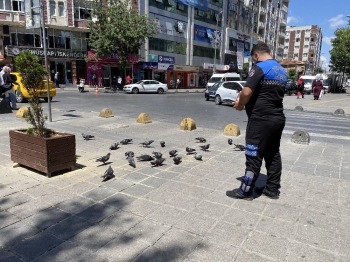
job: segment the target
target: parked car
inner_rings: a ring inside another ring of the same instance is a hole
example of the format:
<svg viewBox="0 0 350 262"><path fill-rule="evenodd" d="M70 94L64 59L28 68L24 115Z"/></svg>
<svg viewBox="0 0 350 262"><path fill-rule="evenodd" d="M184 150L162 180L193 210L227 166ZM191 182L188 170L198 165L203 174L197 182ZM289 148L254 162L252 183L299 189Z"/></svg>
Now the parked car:
<svg viewBox="0 0 350 262"><path fill-rule="evenodd" d="M218 88L223 82L218 82L214 84L214 85L207 88L204 94L205 94L205 98L207 102L208 101L211 99L215 99L215 95Z"/></svg>
<svg viewBox="0 0 350 262"><path fill-rule="evenodd" d="M242 89L243 89L246 82L244 81L231 81L227 82L223 82L219 85L215 95L215 103L216 105L220 105L223 103L230 103L234 102L237 98L238 95Z"/></svg>
<svg viewBox="0 0 350 262"><path fill-rule="evenodd" d="M293 81L288 81L285 87L285 94L291 96L292 94L296 94L297 92L297 84Z"/></svg>
<svg viewBox="0 0 350 262"><path fill-rule="evenodd" d="M125 85L123 89L125 93L131 93L136 94L140 92L152 92L156 93L161 94L168 92L168 88L166 84L159 82L155 80L142 80L136 83Z"/></svg>
<svg viewBox="0 0 350 262"><path fill-rule="evenodd" d="M27 99L31 98L31 96L28 92L26 88L24 86L22 82L22 77L19 72L11 72L10 74L12 79L18 83L20 85L13 85L14 91L15 91L16 99L17 102L20 103L26 102ZM46 80L43 80L43 85L42 89L37 90L39 98L41 98L48 102L47 89L47 87ZM56 96L56 90L54 86L52 81L49 80L50 99L51 101L54 96Z"/></svg>

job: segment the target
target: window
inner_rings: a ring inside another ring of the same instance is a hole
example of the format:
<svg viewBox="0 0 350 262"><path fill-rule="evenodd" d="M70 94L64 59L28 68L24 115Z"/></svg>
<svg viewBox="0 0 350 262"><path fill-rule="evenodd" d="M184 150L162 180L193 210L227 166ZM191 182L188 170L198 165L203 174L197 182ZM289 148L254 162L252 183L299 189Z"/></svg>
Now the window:
<svg viewBox="0 0 350 262"><path fill-rule="evenodd" d="M297 29L296 34L300 34L300 30L298 30Z"/></svg>
<svg viewBox="0 0 350 262"><path fill-rule="evenodd" d="M284 49L287 50L288 50L288 46L285 46Z"/></svg>
<svg viewBox="0 0 350 262"><path fill-rule="evenodd" d="M289 43L289 39L285 39L285 43Z"/></svg>
<svg viewBox="0 0 350 262"><path fill-rule="evenodd" d="M304 45L304 49L308 49L309 47L309 45Z"/></svg>
<svg viewBox="0 0 350 262"><path fill-rule="evenodd" d="M303 53L303 57L308 57L308 54L307 53Z"/></svg>
<svg viewBox="0 0 350 262"><path fill-rule="evenodd" d="M56 3L54 1L50 1L50 15L51 17L56 15Z"/></svg>
<svg viewBox="0 0 350 262"><path fill-rule="evenodd" d="M296 42L300 42L300 38L296 38L295 42L296 40Z"/></svg>
<svg viewBox="0 0 350 262"><path fill-rule="evenodd" d="M91 15L92 9L92 4L87 2L74 2L74 18L77 19L91 20L92 19Z"/></svg>
<svg viewBox="0 0 350 262"><path fill-rule="evenodd" d="M296 58L300 55L298 53L294 53L294 58Z"/></svg>
<svg viewBox="0 0 350 262"><path fill-rule="evenodd" d="M178 3L177 5L177 9L181 10L182 11L186 10L185 9L185 8L184 4L182 4Z"/></svg>
<svg viewBox="0 0 350 262"><path fill-rule="evenodd" d="M290 31L286 31L286 36L289 36L290 35Z"/></svg>
<svg viewBox="0 0 350 262"><path fill-rule="evenodd" d="M11 0L1 0L0 3L0 10L11 10Z"/></svg>
<svg viewBox="0 0 350 262"><path fill-rule="evenodd" d="M310 49L315 49L315 46L310 46Z"/></svg>
<svg viewBox="0 0 350 262"><path fill-rule="evenodd" d="M287 54L285 54L284 53L283 58L287 58Z"/></svg>
<svg viewBox="0 0 350 262"><path fill-rule="evenodd" d="M310 38L309 37L305 37L305 42L311 41L310 40Z"/></svg>
<svg viewBox="0 0 350 262"><path fill-rule="evenodd" d="M313 58L314 56L314 54L310 54L310 57Z"/></svg>
<svg viewBox="0 0 350 262"><path fill-rule="evenodd" d="M61 17L65 16L64 15L64 3L62 2L58 2L58 15Z"/></svg>
<svg viewBox="0 0 350 262"><path fill-rule="evenodd" d="M23 12L25 11L24 6L24 1L20 0L16 1L12 1L12 10L15 11L19 11ZM7 5L7 2L9 2L5 0L5 5ZM11 9L7 9L5 10L9 10Z"/></svg>
<svg viewBox="0 0 350 262"><path fill-rule="evenodd" d="M311 42L314 42L316 40L313 38L311 38Z"/></svg>
<svg viewBox="0 0 350 262"><path fill-rule="evenodd" d="M299 46L295 46L295 49L299 49Z"/></svg>
<svg viewBox="0 0 350 262"><path fill-rule="evenodd" d="M306 33L310 33L310 29L306 29L305 32Z"/></svg>

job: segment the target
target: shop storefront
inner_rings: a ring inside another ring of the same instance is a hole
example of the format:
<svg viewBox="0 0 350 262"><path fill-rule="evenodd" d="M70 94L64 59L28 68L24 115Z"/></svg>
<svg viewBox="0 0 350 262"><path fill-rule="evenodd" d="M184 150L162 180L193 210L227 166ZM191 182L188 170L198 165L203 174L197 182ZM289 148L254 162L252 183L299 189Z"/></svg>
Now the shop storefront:
<svg viewBox="0 0 350 262"><path fill-rule="evenodd" d="M174 65L174 69L170 71L171 70L167 71L167 83L169 88L175 88L175 84L177 79L180 79L180 88L195 88L199 86L200 78L203 72L203 68L198 66L180 65Z"/></svg>
<svg viewBox="0 0 350 262"><path fill-rule="evenodd" d="M76 84L78 78L84 78L86 69L86 64L84 59L85 55L85 51L78 51L59 49L55 49L49 48L47 51L47 56L50 74L51 80L55 79L54 78L55 72L59 72L60 79L60 83L65 84L72 83ZM12 56L12 59L23 51L28 51L38 56L40 61L43 65L45 64L44 57L44 51L42 48L26 47L10 46L6 46L5 51L7 58Z"/></svg>
<svg viewBox="0 0 350 262"><path fill-rule="evenodd" d="M210 63L203 63L203 73L202 75L204 82L207 82L213 74L214 64ZM216 73L224 73L229 72L230 67L228 66L230 65L215 65L216 70Z"/></svg>

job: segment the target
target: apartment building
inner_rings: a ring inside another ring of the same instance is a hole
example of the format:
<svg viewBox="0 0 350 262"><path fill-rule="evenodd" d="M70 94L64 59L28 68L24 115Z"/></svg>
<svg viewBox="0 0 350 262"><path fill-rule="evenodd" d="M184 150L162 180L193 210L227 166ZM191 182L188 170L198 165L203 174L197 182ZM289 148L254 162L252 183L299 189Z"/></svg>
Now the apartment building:
<svg viewBox="0 0 350 262"><path fill-rule="evenodd" d="M319 26L315 25L311 25L309 26L288 26L286 32L286 37L284 47L284 52L283 56L285 64L288 64L288 61L296 60L304 62L305 67L303 73L308 74L314 74L315 68L319 65L321 53L322 43L322 30Z"/></svg>

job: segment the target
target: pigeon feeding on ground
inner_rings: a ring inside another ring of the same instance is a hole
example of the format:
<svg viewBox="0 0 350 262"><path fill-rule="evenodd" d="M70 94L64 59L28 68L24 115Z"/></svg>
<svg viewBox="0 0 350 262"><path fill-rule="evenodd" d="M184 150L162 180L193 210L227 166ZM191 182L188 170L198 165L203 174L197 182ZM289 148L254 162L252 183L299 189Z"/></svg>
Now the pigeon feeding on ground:
<svg viewBox="0 0 350 262"><path fill-rule="evenodd" d="M172 157L176 156L177 152L177 150L173 150L169 151L170 158L171 157Z"/></svg>
<svg viewBox="0 0 350 262"><path fill-rule="evenodd" d="M155 159L151 156L149 155L148 155L143 155L136 157L139 161L150 161Z"/></svg>
<svg viewBox="0 0 350 262"><path fill-rule="evenodd" d="M154 160L156 161L151 161L151 163L152 167L157 166L161 166L162 164L165 160L164 158L160 158L158 159Z"/></svg>
<svg viewBox="0 0 350 262"><path fill-rule="evenodd" d="M187 154L192 154L197 150L192 148L187 147L186 146L186 150Z"/></svg>
<svg viewBox="0 0 350 262"><path fill-rule="evenodd" d="M161 147L165 147L165 141L160 141L160 143Z"/></svg>
<svg viewBox="0 0 350 262"><path fill-rule="evenodd" d="M196 160L200 160L201 162L202 159L202 155L201 155L196 152L194 153L194 157Z"/></svg>
<svg viewBox="0 0 350 262"><path fill-rule="evenodd" d="M132 167L136 168L136 165L133 157L132 156L128 156L126 159L128 160L130 166L132 166Z"/></svg>
<svg viewBox="0 0 350 262"><path fill-rule="evenodd" d="M232 145L233 142L231 138L228 139L228 144L231 145Z"/></svg>
<svg viewBox="0 0 350 262"><path fill-rule="evenodd" d="M199 147L204 151L208 151L208 150L210 146L210 144L205 145Z"/></svg>
<svg viewBox="0 0 350 262"><path fill-rule="evenodd" d="M96 158L96 162L102 162L105 166L105 164L109 159L111 154L109 152L108 154L97 159Z"/></svg>
<svg viewBox="0 0 350 262"><path fill-rule="evenodd" d="M96 138L92 135L90 135L82 133L82 137L85 138L83 139L87 141L88 140Z"/></svg>
<svg viewBox="0 0 350 262"><path fill-rule="evenodd" d="M124 139L119 142L123 145L126 145L132 142L134 140L132 139Z"/></svg>
<svg viewBox="0 0 350 262"><path fill-rule="evenodd" d="M134 152L130 151L126 151L128 152L125 152L125 156L130 157L134 157Z"/></svg>
<svg viewBox="0 0 350 262"><path fill-rule="evenodd" d="M103 182L104 182L115 177L114 174L114 172L110 165L108 169L107 169L102 177L103 177L102 183Z"/></svg>
<svg viewBox="0 0 350 262"><path fill-rule="evenodd" d="M139 144L142 145L144 147L149 147L152 142L153 144L154 140L148 140L150 141L146 141Z"/></svg>
<svg viewBox="0 0 350 262"><path fill-rule="evenodd" d="M206 139L202 137L199 137L195 138L198 142L203 143L207 142L206 141Z"/></svg>
<svg viewBox="0 0 350 262"><path fill-rule="evenodd" d="M119 149L118 145L119 147L119 143L115 143L110 146L110 150L115 150Z"/></svg>
<svg viewBox="0 0 350 262"><path fill-rule="evenodd" d="M156 159L158 159L162 157L162 153L158 152L152 152L152 153Z"/></svg>
<svg viewBox="0 0 350 262"><path fill-rule="evenodd" d="M181 161L182 157L176 156L173 158L174 164L176 164L177 165L181 163Z"/></svg>
<svg viewBox="0 0 350 262"><path fill-rule="evenodd" d="M237 150L235 151L239 151L238 150L240 151L242 151L246 150L246 147L243 145L238 144L234 144L235 148L235 149L239 149Z"/></svg>

